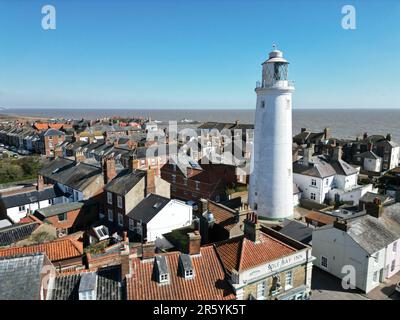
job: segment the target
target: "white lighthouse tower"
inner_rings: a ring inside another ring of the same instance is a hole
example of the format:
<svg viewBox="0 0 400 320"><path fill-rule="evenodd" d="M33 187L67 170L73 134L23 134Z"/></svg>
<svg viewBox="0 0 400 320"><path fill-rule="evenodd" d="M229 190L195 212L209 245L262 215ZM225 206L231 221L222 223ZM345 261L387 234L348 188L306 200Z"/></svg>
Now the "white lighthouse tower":
<svg viewBox="0 0 400 320"><path fill-rule="evenodd" d="M283 53L275 49L269 53L269 59L262 64L262 81L257 83L256 88L257 100L255 118L254 145L252 156L249 196L249 206L256 211L260 218L271 219L281 219L293 216L293 185L292 162L292 94L295 90L292 82L288 80L288 61L283 58Z"/></svg>

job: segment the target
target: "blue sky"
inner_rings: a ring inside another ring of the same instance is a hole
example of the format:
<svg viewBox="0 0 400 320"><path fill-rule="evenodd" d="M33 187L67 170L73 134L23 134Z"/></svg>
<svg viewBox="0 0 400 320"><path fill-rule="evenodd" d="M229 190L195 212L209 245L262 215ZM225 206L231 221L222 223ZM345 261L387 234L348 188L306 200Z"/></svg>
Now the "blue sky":
<svg viewBox="0 0 400 320"><path fill-rule="evenodd" d="M77 107L100 108L196 108L235 109L255 107L255 83L261 77L261 65L274 43L283 51L290 64L289 74L296 84L296 91L293 99L295 108L328 108L332 107L371 108L400 107L400 2L395 0L379 1L299 1L258 1L220 0L208 1L146 0L140 1L116 0L112 1L0 0L0 107L43 107L60 108ZM57 12L57 29L46 31L41 28L41 7L46 4L55 5ZM347 3L356 7L357 30L345 30L341 28L342 8Z"/></svg>

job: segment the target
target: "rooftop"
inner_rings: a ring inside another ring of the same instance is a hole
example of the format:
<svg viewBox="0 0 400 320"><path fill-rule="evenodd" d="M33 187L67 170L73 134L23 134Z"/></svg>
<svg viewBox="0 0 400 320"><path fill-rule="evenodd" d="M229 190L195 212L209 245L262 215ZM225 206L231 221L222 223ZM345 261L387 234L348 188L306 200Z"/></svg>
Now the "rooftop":
<svg viewBox="0 0 400 320"><path fill-rule="evenodd" d="M231 288L225 278L225 274L213 247L210 246L201 248L200 255L191 256L191 260L194 270L195 276L191 279L186 279L178 273L179 266L180 252L174 252L163 254L168 264L169 271L169 283L160 285L153 276L153 261L148 261L137 258L133 259L133 267L135 274L131 277L127 278L127 295L129 300L233 300L235 297Z"/></svg>
<svg viewBox="0 0 400 320"><path fill-rule="evenodd" d="M14 247L0 249L0 257L15 256L24 254L45 253L49 259L53 262L72 258L81 257L83 254L83 244L77 241L70 238L65 239L61 239L45 243L26 246Z"/></svg>

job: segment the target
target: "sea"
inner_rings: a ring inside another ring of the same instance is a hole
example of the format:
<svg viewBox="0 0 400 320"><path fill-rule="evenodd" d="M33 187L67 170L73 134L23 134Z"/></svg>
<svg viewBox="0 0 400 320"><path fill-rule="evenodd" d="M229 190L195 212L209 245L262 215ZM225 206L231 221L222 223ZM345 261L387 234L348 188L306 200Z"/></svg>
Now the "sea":
<svg viewBox="0 0 400 320"><path fill-rule="evenodd" d="M387 133L391 133L392 139L396 142L400 143L400 109L343 109L293 109L293 135L300 132L301 128L306 128L314 132L320 132L326 127L330 128L333 136L338 138L347 139L362 136L365 132L369 134L381 134L386 136ZM227 122L234 122L237 120L241 123L254 123L255 109L205 109L201 110L181 109L165 109L161 110L153 109L120 109L116 108L104 109L84 109L72 108L68 109L46 108L10 108L8 109L0 110L0 114L8 114L52 118L77 119L85 118L88 119L94 119L113 116L130 117L142 117L165 122L171 120L180 121L185 119L202 122L208 121Z"/></svg>

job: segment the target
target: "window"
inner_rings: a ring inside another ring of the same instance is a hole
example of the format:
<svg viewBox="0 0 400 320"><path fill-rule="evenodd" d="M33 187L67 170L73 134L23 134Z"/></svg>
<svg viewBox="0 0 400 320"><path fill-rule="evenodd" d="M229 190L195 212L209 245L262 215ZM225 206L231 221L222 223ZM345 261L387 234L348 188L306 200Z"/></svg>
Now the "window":
<svg viewBox="0 0 400 320"><path fill-rule="evenodd" d="M168 280L168 274L161 274L160 277L160 282L167 282Z"/></svg>
<svg viewBox="0 0 400 320"><path fill-rule="evenodd" d="M373 274L373 282L377 282L378 277L378 273L376 270Z"/></svg>
<svg viewBox="0 0 400 320"><path fill-rule="evenodd" d="M286 102L286 109L289 110L290 110L291 104L291 103L290 99L287 99Z"/></svg>
<svg viewBox="0 0 400 320"><path fill-rule="evenodd" d="M176 171L176 164L172 164L173 168L173 171Z"/></svg>
<svg viewBox="0 0 400 320"><path fill-rule="evenodd" d="M108 204L112 204L112 193L108 192L107 193L107 200Z"/></svg>
<svg viewBox="0 0 400 320"><path fill-rule="evenodd" d="M187 186L187 178L184 178L183 181L184 185Z"/></svg>
<svg viewBox="0 0 400 320"><path fill-rule="evenodd" d="M265 108L265 102L263 99L261 102L261 108Z"/></svg>
<svg viewBox="0 0 400 320"><path fill-rule="evenodd" d="M53 204L52 203L52 199L49 199L48 202L49 205Z"/></svg>
<svg viewBox="0 0 400 320"><path fill-rule="evenodd" d="M316 194L315 193L311 193L310 198L311 196L311 200L316 200Z"/></svg>
<svg viewBox="0 0 400 320"><path fill-rule="evenodd" d="M174 173L172 176L172 183L176 183L176 176Z"/></svg>
<svg viewBox="0 0 400 320"><path fill-rule="evenodd" d="M19 206L19 212L25 211L26 207L25 209L25 205L21 206Z"/></svg>
<svg viewBox="0 0 400 320"><path fill-rule="evenodd" d="M312 186L316 186L316 180L315 179L311 179L311 184Z"/></svg>
<svg viewBox="0 0 400 320"><path fill-rule="evenodd" d="M391 267L391 271L394 271L395 267L396 260L392 260Z"/></svg>
<svg viewBox="0 0 400 320"><path fill-rule="evenodd" d="M326 257L322 256L321 257L321 266L325 268L328 268L328 259Z"/></svg>
<svg viewBox="0 0 400 320"><path fill-rule="evenodd" d="M130 231L134 231L135 227L134 222L134 220L130 219L129 220L129 229Z"/></svg>
<svg viewBox="0 0 400 320"><path fill-rule="evenodd" d="M196 190L200 190L200 182L199 181L195 181L195 184Z"/></svg>
<svg viewBox="0 0 400 320"><path fill-rule="evenodd" d="M374 258L375 258L375 262L378 263L379 259L379 252L377 252Z"/></svg>
<svg viewBox="0 0 400 320"><path fill-rule="evenodd" d="M397 242L394 242L393 245L392 249L394 253L395 252L397 251Z"/></svg>
<svg viewBox="0 0 400 320"><path fill-rule="evenodd" d="M329 184L329 179L326 179L326 186L330 185Z"/></svg>
<svg viewBox="0 0 400 320"><path fill-rule="evenodd" d="M285 274L285 290L291 289L293 286L293 272L291 271L287 271Z"/></svg>
<svg viewBox="0 0 400 320"><path fill-rule="evenodd" d="M266 297L266 282L264 281L260 283L258 283L257 288L257 298L261 299Z"/></svg>
<svg viewBox="0 0 400 320"><path fill-rule="evenodd" d="M185 270L185 278L192 278L193 276L193 269L189 269Z"/></svg>
<svg viewBox="0 0 400 320"><path fill-rule="evenodd" d="M113 220L113 211L110 209L108 209L108 219L111 223Z"/></svg>
<svg viewBox="0 0 400 320"><path fill-rule="evenodd" d="M119 226L123 226L123 215L120 213L118 213L118 222Z"/></svg>
<svg viewBox="0 0 400 320"><path fill-rule="evenodd" d="M63 214L59 214L58 217L58 221L63 221L67 220L67 214L65 213L61 213Z"/></svg>
<svg viewBox="0 0 400 320"><path fill-rule="evenodd" d="M120 209L121 208L123 207L122 202L122 197L121 196L117 196L117 205Z"/></svg>

